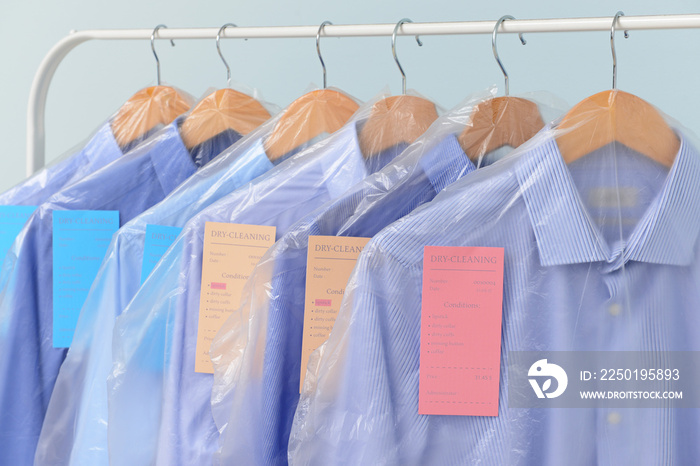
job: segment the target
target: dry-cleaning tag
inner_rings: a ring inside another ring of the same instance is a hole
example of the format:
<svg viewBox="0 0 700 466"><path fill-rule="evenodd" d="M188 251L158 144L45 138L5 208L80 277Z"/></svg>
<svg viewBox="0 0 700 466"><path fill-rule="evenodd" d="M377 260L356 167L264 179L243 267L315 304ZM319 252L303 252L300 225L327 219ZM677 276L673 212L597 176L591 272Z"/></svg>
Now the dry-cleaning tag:
<svg viewBox="0 0 700 466"><path fill-rule="evenodd" d="M57 348L70 348L80 312L110 244L113 234L120 228L119 211L104 211L82 210L73 211L55 210L52 215L53 281L53 346Z"/></svg>
<svg viewBox="0 0 700 466"><path fill-rule="evenodd" d="M214 373L209 353L210 347L214 337L228 316L239 308L244 284L261 258L275 241L276 227L212 222L206 222L203 255L200 303L195 365L195 372Z"/></svg>
<svg viewBox="0 0 700 466"><path fill-rule="evenodd" d="M419 414L493 416L498 415L504 256L504 248L482 247L448 247L426 246L424 250L419 381Z"/></svg>
<svg viewBox="0 0 700 466"><path fill-rule="evenodd" d="M346 285L360 253L370 238L325 236L310 236L308 246L307 270L303 337L301 366L300 391L303 383L310 354L326 341L334 325L345 290Z"/></svg>

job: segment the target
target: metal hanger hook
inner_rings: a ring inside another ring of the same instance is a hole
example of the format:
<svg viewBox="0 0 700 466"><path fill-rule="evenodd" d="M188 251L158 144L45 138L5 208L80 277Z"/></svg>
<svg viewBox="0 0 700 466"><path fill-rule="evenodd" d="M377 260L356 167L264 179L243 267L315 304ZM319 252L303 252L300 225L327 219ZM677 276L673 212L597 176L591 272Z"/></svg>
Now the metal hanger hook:
<svg viewBox="0 0 700 466"><path fill-rule="evenodd" d="M155 40L155 36L158 30L162 28L167 28L167 26L163 24L159 24L153 29L151 36L151 46L152 52L155 58L157 67L157 85L161 85L160 62L157 53L156 53L154 44ZM171 39L170 41L173 47L175 46L174 41Z"/></svg>
<svg viewBox="0 0 700 466"><path fill-rule="evenodd" d="M320 36L322 32L326 25L332 25L333 23L329 21L324 21L319 27L316 37L316 46L318 57L322 67L323 75L323 89L326 89L327 85L326 66L321 54L320 45Z"/></svg>
<svg viewBox="0 0 700 466"><path fill-rule="evenodd" d="M502 63L498 53L497 46L497 36L498 30L503 22L507 20L516 20L513 16L509 15L505 15L498 19L494 27L492 35L492 50L495 58L504 76L505 84L505 95L508 96L509 94L509 77L507 72ZM519 37L522 44L526 45L526 41L521 33L519 33Z"/></svg>
<svg viewBox="0 0 700 466"><path fill-rule="evenodd" d="M229 65L221 51L220 46L220 37L227 27L237 27L237 25L233 23L227 23L221 27L218 32L216 38L216 45L217 51L226 69L227 73L227 87L231 87L231 73Z"/></svg>
<svg viewBox="0 0 700 466"><path fill-rule="evenodd" d="M614 40L616 23L618 22L620 16L624 16L624 13L622 11L618 11L615 15L612 22L610 36L611 50L612 54L613 66L613 81L612 88L613 90L617 89L617 62L615 44ZM629 38L628 30L624 30L624 35L625 39Z"/></svg>
<svg viewBox="0 0 700 466"><path fill-rule="evenodd" d="M402 93L406 95L406 75L400 63L396 53L396 39L397 33L400 28L402 24L407 22L414 23L410 18L404 18L399 21L396 25L393 31L392 38L392 54L402 76ZM423 45L418 35L415 35L416 41L419 46Z"/></svg>

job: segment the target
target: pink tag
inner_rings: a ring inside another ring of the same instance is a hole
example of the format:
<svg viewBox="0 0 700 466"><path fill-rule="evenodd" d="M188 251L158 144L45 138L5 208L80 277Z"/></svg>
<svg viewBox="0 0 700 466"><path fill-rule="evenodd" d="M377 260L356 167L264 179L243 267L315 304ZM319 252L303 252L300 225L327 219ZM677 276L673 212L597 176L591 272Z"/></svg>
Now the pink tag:
<svg viewBox="0 0 700 466"><path fill-rule="evenodd" d="M447 247L425 246L424 256L419 383L419 414L432 415L453 415L498 416L498 411L503 283L503 267L504 249L488 247Z"/></svg>

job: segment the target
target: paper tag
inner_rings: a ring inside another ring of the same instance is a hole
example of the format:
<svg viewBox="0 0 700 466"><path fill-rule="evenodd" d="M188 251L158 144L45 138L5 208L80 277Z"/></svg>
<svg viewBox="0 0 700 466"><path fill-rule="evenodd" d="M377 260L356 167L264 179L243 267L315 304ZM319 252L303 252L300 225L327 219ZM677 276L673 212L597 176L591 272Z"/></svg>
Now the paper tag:
<svg viewBox="0 0 700 466"><path fill-rule="evenodd" d="M53 346L59 348L70 347L80 311L108 248L113 235L119 228L119 211L71 211L55 210L52 217L53 227Z"/></svg>
<svg viewBox="0 0 700 466"><path fill-rule="evenodd" d="M210 359L209 350L214 337L228 316L239 308L242 290L246 281L261 258L275 241L276 227L210 222L206 222L203 254L202 275L197 342L196 350L195 371L203 373L213 373L213 367Z"/></svg>
<svg viewBox="0 0 700 466"><path fill-rule="evenodd" d="M370 238L325 236L309 236L308 247L304 323L301 363L300 392L303 385L309 358L312 352L320 346L327 340L335 322L343 297L346 285L360 253Z"/></svg>
<svg viewBox="0 0 700 466"><path fill-rule="evenodd" d="M21 231L28 220L37 207L35 206L0 206L0 265L8 252L17 236Z"/></svg>
<svg viewBox="0 0 700 466"><path fill-rule="evenodd" d="M182 228L176 227L166 226L151 224L147 224L146 228L141 275L141 285L145 281L155 266L160 260L169 247L170 247L182 230Z"/></svg>
<svg viewBox="0 0 700 466"><path fill-rule="evenodd" d="M426 246L424 250L419 381L419 414L493 416L498 416L501 333L503 286L503 267L504 249L487 247L440 247Z"/></svg>

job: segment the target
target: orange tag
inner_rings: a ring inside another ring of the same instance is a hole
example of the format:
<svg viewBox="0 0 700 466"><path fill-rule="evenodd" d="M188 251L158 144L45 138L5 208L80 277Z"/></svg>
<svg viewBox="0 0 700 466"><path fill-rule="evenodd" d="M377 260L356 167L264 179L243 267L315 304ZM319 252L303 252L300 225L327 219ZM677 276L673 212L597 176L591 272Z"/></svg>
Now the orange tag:
<svg viewBox="0 0 700 466"><path fill-rule="evenodd" d="M202 274L196 354L195 371L203 373L213 373L213 367L210 359L209 350L214 337L228 316L240 307L242 289L246 281L261 258L275 241L276 227L210 222L206 222L203 252Z"/></svg>
<svg viewBox="0 0 700 466"><path fill-rule="evenodd" d="M498 411L503 285L503 269L504 249L488 247L442 247L426 246L424 250L419 381L419 414L432 415L453 415L498 416Z"/></svg>
<svg viewBox="0 0 700 466"><path fill-rule="evenodd" d="M303 384L309 358L312 352L320 346L327 340L335 322L345 290L346 285L359 255L370 238L326 236L310 236L308 244L307 273L306 282L304 323L301 366L300 391Z"/></svg>

